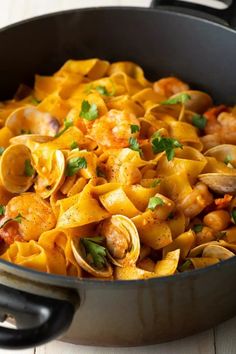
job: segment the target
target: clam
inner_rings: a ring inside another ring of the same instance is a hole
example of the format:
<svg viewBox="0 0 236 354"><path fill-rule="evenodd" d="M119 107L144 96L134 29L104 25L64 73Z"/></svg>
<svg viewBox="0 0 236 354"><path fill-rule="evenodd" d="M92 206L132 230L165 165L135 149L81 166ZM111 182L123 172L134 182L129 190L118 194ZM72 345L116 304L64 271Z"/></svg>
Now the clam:
<svg viewBox="0 0 236 354"><path fill-rule="evenodd" d="M45 199L49 197L60 188L65 178L64 174L65 168L65 158L63 153L59 150L53 150L45 148L42 152L38 149L40 153L40 157L36 156L37 150L32 155L34 161L34 165L36 170L38 174L35 184L35 190L41 197Z"/></svg>
<svg viewBox="0 0 236 354"><path fill-rule="evenodd" d="M236 162L236 146L229 144L223 144L214 147L210 149L205 152L205 156L208 156L208 161L209 163L206 167L206 171L208 167L211 172L206 173L199 175L199 179L204 183L211 189L216 192L220 194L229 193L236 194L236 169L234 169ZM227 167L229 163L231 167Z"/></svg>
<svg viewBox="0 0 236 354"><path fill-rule="evenodd" d="M209 241L211 242L207 242L203 244L201 244L191 249L189 253L188 257L196 257L202 254L203 250L209 245L219 245L219 242L215 241Z"/></svg>
<svg viewBox="0 0 236 354"><path fill-rule="evenodd" d="M28 106L19 108L10 114L6 121L5 125L12 131L14 135L27 134L26 133L43 135L54 136L58 133L60 126L58 120L49 114L50 113L41 112L35 107Z"/></svg>
<svg viewBox="0 0 236 354"><path fill-rule="evenodd" d="M99 226L99 232L104 238L105 236L107 251L108 249L108 255L112 263L117 266L122 267L133 266L138 259L140 252L140 240L138 232L134 223L130 219L123 215L114 215L102 222Z"/></svg>
<svg viewBox="0 0 236 354"><path fill-rule="evenodd" d="M190 111L192 111L199 114L203 114L207 109L213 105L213 102L211 97L206 93L201 91L195 90L188 90L181 92L181 95L186 94L190 96L191 98L184 103L185 108ZM174 94L176 95L171 96L171 99L176 97L180 95L180 93Z"/></svg>
<svg viewBox="0 0 236 354"><path fill-rule="evenodd" d="M207 173L199 175L199 180L203 182L205 184L212 190L220 194L230 193L232 194L236 194L236 175L229 175L221 173Z"/></svg>
<svg viewBox="0 0 236 354"><path fill-rule="evenodd" d="M235 254L229 250L219 245L213 244L209 244L204 248L203 253L202 252L203 257L209 257L216 258L220 260L224 260L232 257L236 255Z"/></svg>
<svg viewBox="0 0 236 354"><path fill-rule="evenodd" d="M113 270L108 260L107 256L107 252L105 248L101 243L103 241L101 237L97 237L83 238L74 237L71 241L71 245L73 254L76 260L81 267L83 269L90 274L96 277L101 278L107 278L112 276ZM95 248L95 251L92 250Z"/></svg>
<svg viewBox="0 0 236 354"><path fill-rule="evenodd" d="M45 143L50 141L54 138L49 136L37 134L22 134L24 135L19 135L14 137L10 139L10 143L13 144L22 144L27 145L28 140L29 141L33 141L37 143Z"/></svg>
<svg viewBox="0 0 236 354"><path fill-rule="evenodd" d="M16 144L8 147L4 152L1 158L0 163L0 176L2 185L11 193L21 193L27 191L33 183L34 179L34 170L31 165L31 152L28 147L22 144Z"/></svg>

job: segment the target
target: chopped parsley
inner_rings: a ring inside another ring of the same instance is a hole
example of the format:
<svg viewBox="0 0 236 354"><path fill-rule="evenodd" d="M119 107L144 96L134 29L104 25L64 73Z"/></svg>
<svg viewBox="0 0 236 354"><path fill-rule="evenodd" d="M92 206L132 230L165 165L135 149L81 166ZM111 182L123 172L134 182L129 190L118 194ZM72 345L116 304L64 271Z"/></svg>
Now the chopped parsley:
<svg viewBox="0 0 236 354"><path fill-rule="evenodd" d="M151 188L155 188L156 186L160 184L161 180L162 179L155 179L155 181L154 179L150 185Z"/></svg>
<svg viewBox="0 0 236 354"><path fill-rule="evenodd" d="M76 157L69 159L69 160L66 167L66 176L72 176L77 173L80 169L87 168L87 162L85 158L83 157Z"/></svg>
<svg viewBox="0 0 236 354"><path fill-rule="evenodd" d="M93 237L91 238L81 238L80 241L84 248L84 249L88 263L97 268L100 269L104 268L106 266L107 262L106 258L107 254L106 248L101 245L101 244L104 240L104 238L102 237Z"/></svg>
<svg viewBox="0 0 236 354"><path fill-rule="evenodd" d="M131 132L132 134L140 131L140 127L137 125L130 125Z"/></svg>
<svg viewBox="0 0 236 354"><path fill-rule="evenodd" d="M231 216L233 220L234 224L236 224L236 208L233 208L231 212Z"/></svg>
<svg viewBox="0 0 236 354"><path fill-rule="evenodd" d="M5 150L5 148L4 147L0 147L0 157L2 155Z"/></svg>
<svg viewBox="0 0 236 354"><path fill-rule="evenodd" d="M227 235L227 232L225 231L219 231L216 235L216 240L218 241L223 238L223 237Z"/></svg>
<svg viewBox="0 0 236 354"><path fill-rule="evenodd" d="M231 164L231 162L233 159L231 155L227 155L224 160L224 162L227 166L230 162Z"/></svg>
<svg viewBox="0 0 236 354"><path fill-rule="evenodd" d="M130 149L131 149L140 153L141 157L143 153L141 148L140 147L140 146L137 139L133 137L130 137L129 140L129 145Z"/></svg>
<svg viewBox="0 0 236 354"><path fill-rule="evenodd" d="M188 259L177 269L181 272L183 272L189 269L192 264L191 260L189 259Z"/></svg>
<svg viewBox="0 0 236 354"><path fill-rule="evenodd" d="M197 233L201 232L203 228L203 224L195 224L192 228L193 231Z"/></svg>
<svg viewBox="0 0 236 354"><path fill-rule="evenodd" d="M77 142L75 141L74 140L71 144L70 148L71 150L76 149L79 147Z"/></svg>
<svg viewBox="0 0 236 354"><path fill-rule="evenodd" d="M36 98L37 97L32 96L31 99L32 104L37 105L38 105L41 101Z"/></svg>
<svg viewBox="0 0 236 354"><path fill-rule="evenodd" d="M193 125L201 130L205 129L207 123L207 119L203 115L195 114L192 118L192 123Z"/></svg>
<svg viewBox="0 0 236 354"><path fill-rule="evenodd" d="M5 214L5 206L4 205L0 205L0 216L6 215Z"/></svg>
<svg viewBox="0 0 236 354"><path fill-rule="evenodd" d="M152 149L155 154L165 151L167 158L168 161L172 160L174 158L175 154L175 148L182 148L182 144L176 139L167 137L163 137L157 132L158 133L154 133L152 138L151 141L152 145Z"/></svg>
<svg viewBox="0 0 236 354"><path fill-rule="evenodd" d="M171 98L168 99L160 103L163 105L170 105L179 104L183 104L190 100L191 98L192 97L188 94L184 93L181 93L175 97Z"/></svg>
<svg viewBox="0 0 236 354"><path fill-rule="evenodd" d="M97 105L94 103L90 104L88 101L84 100L83 99L81 107L80 116L81 117L89 121L96 120L94 119L98 118L98 112Z"/></svg>
<svg viewBox="0 0 236 354"><path fill-rule="evenodd" d="M30 177L31 177L35 174L35 170L32 165L30 160L28 159L26 160L25 161L25 167L24 172L25 176Z"/></svg>
<svg viewBox="0 0 236 354"><path fill-rule="evenodd" d="M153 211L155 210L156 206L160 206L164 205L164 201L159 197L151 197L149 200L148 206L147 208L152 210Z"/></svg>
<svg viewBox="0 0 236 354"><path fill-rule="evenodd" d="M96 87L96 91L100 94L106 96L110 96L110 95L105 86L100 85Z"/></svg>
<svg viewBox="0 0 236 354"><path fill-rule="evenodd" d="M68 119L65 119L64 122L64 128L59 132L55 135L55 138L60 137L69 127L73 126L73 121Z"/></svg>

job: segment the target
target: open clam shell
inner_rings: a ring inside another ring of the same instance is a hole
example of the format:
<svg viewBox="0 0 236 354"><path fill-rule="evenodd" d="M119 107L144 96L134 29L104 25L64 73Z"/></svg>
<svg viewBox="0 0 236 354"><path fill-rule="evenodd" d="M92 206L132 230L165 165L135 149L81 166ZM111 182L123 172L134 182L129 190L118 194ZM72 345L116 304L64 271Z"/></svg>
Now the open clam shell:
<svg viewBox="0 0 236 354"><path fill-rule="evenodd" d="M211 97L206 93L201 91L195 90L187 90L180 93L183 94L188 94L191 98L187 101L184 104L185 108L190 111L200 114L203 114L207 109L213 105L213 102ZM179 96L179 93L175 94L176 95L171 96L171 98L175 98L175 97Z"/></svg>
<svg viewBox="0 0 236 354"><path fill-rule="evenodd" d="M81 267L83 269L90 274L96 277L101 278L107 278L112 276L113 270L107 259L106 259L103 267L99 268L95 266L91 261L90 263L87 256L86 258L86 252L81 242L80 238L76 237L71 240L71 245L73 253L74 256L76 260Z"/></svg>
<svg viewBox="0 0 236 354"><path fill-rule="evenodd" d="M203 253L202 252L203 257L209 257L216 258L222 260L224 260L232 257L236 255L235 254L229 250L219 245L213 244L209 244L204 248Z"/></svg>
<svg viewBox="0 0 236 354"><path fill-rule="evenodd" d="M219 161L226 163L228 161L235 169L236 165L236 146L231 144L220 144L222 145L218 145L206 151L204 155L206 156L210 156L215 158Z"/></svg>
<svg viewBox="0 0 236 354"><path fill-rule="evenodd" d="M7 119L5 125L12 131L14 135L27 134L27 133L43 135L54 136L58 133L60 125L57 119L48 113L41 112L34 107L28 106L26 107L22 107L14 111Z"/></svg>
<svg viewBox="0 0 236 354"><path fill-rule="evenodd" d="M35 168L38 174L35 184L35 190L41 197L45 199L49 197L58 190L64 181L65 177L64 173L65 169L65 158L63 153L59 150L55 150L53 151L49 149L45 149L43 152L43 160L37 158L39 157L35 154L32 154L33 159Z"/></svg>
<svg viewBox="0 0 236 354"><path fill-rule="evenodd" d="M230 193L232 194L236 194L236 175L231 175L220 173L207 173L199 175L199 180L206 184L210 189L220 194Z"/></svg>
<svg viewBox="0 0 236 354"><path fill-rule="evenodd" d="M4 152L1 158L0 163L0 177L2 185L11 193L21 193L27 191L33 183L34 179L34 173L32 169L32 175L27 175L26 166L26 161L31 164L31 152L28 147L22 144L15 144L17 145L12 145L7 148Z"/></svg>
<svg viewBox="0 0 236 354"><path fill-rule="evenodd" d="M24 135L19 135L14 137L10 139L10 143L13 144L21 144L28 145L26 144L30 141L33 141L39 143L45 143L52 140L54 138L49 136L37 134L22 134Z"/></svg>
<svg viewBox="0 0 236 354"><path fill-rule="evenodd" d="M125 267L134 265L138 259L140 252L140 240L138 232L136 227L134 223L130 219L123 215L114 215L108 219L107 219L100 224L99 229L100 234L106 239L106 245L108 250L108 254L111 261L114 265L121 267Z"/></svg>

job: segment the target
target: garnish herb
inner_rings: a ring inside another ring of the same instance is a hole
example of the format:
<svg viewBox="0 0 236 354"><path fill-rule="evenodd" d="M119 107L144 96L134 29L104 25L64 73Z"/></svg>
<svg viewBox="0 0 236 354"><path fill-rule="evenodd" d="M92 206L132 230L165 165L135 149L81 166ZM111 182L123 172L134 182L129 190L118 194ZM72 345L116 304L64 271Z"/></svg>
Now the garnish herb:
<svg viewBox="0 0 236 354"><path fill-rule="evenodd" d="M182 148L182 144L177 140L173 138L166 137L162 137L158 132L156 133L154 133L151 141L152 145L153 152L156 154L161 152L165 151L167 158L168 161L172 160L174 158L175 154L175 148Z"/></svg>
<svg viewBox="0 0 236 354"><path fill-rule="evenodd" d="M91 105L88 101L84 100L82 102L80 114L81 117L89 121L96 120L94 119L98 118L98 112L97 105L93 103Z"/></svg>
<svg viewBox="0 0 236 354"><path fill-rule="evenodd" d="M203 115L195 114L192 118L192 124L201 130L205 129L207 123L207 119Z"/></svg>
<svg viewBox="0 0 236 354"><path fill-rule="evenodd" d="M25 167L24 172L25 176L30 177L31 177L35 174L35 170L32 165L30 160L28 159L26 160L25 161Z"/></svg>
<svg viewBox="0 0 236 354"><path fill-rule="evenodd" d="M60 137L69 127L73 126L73 121L68 119L65 119L64 122L64 128L59 132L55 135L55 138Z"/></svg>
<svg viewBox="0 0 236 354"><path fill-rule="evenodd" d="M140 131L140 129L138 125L130 125L131 131L132 134Z"/></svg>
<svg viewBox="0 0 236 354"><path fill-rule="evenodd" d="M89 262L96 267L96 268L101 269L105 267L107 263L106 256L107 255L106 248L101 245L101 244L104 240L104 238L102 237L94 237L92 238L81 238L80 242L81 242L84 248L86 255L86 257L88 261L91 259L93 259Z"/></svg>
<svg viewBox="0 0 236 354"><path fill-rule="evenodd" d="M98 167L97 166L96 171L98 177L102 177L105 178L106 177L103 171Z"/></svg>
<svg viewBox="0 0 236 354"><path fill-rule="evenodd" d="M41 102L41 101L36 98L33 96L32 95L31 100L32 104L37 105Z"/></svg>
<svg viewBox="0 0 236 354"><path fill-rule="evenodd" d="M226 237L227 232L225 231L219 231L216 235L216 240L218 241L224 237L225 235Z"/></svg>
<svg viewBox="0 0 236 354"><path fill-rule="evenodd" d="M231 155L227 155L224 160L224 162L227 166L233 159Z"/></svg>
<svg viewBox="0 0 236 354"><path fill-rule="evenodd" d="M27 130L21 129L20 132L21 135L28 134L32 134L31 130Z"/></svg>
<svg viewBox="0 0 236 354"><path fill-rule="evenodd" d="M105 86L100 85L96 87L96 91L100 94L106 96L110 96L110 95Z"/></svg>
<svg viewBox="0 0 236 354"><path fill-rule="evenodd" d="M74 140L71 144L70 148L72 149L70 150L77 149L79 147L77 142L75 141Z"/></svg>
<svg viewBox="0 0 236 354"><path fill-rule="evenodd" d="M192 97L188 94L184 93L181 93L175 97L168 99L160 103L163 105L170 105L179 104L183 104L190 100L191 98Z"/></svg>
<svg viewBox="0 0 236 354"><path fill-rule="evenodd" d="M159 197L151 197L149 200L148 206L147 208L152 210L153 211L155 210L156 206L160 206L164 205L164 201Z"/></svg>
<svg viewBox="0 0 236 354"><path fill-rule="evenodd" d="M151 188L155 188L156 186L160 184L161 180L162 179L156 179L153 181L152 182L150 185Z"/></svg>
<svg viewBox="0 0 236 354"><path fill-rule="evenodd" d="M5 215L5 206L4 205L0 205L0 214L1 216Z"/></svg>
<svg viewBox="0 0 236 354"><path fill-rule="evenodd" d="M68 162L66 168L66 176L72 176L77 173L80 169L87 168L87 162L85 158L83 157L74 157L76 158L71 158Z"/></svg>
<svg viewBox="0 0 236 354"><path fill-rule="evenodd" d="M5 150L5 148L4 147L0 147L0 157L2 155Z"/></svg>
<svg viewBox="0 0 236 354"><path fill-rule="evenodd" d="M140 153L141 157L143 154L142 149L141 149L139 144L136 138L132 137L130 137L129 140L129 145L130 149L131 149Z"/></svg>
<svg viewBox="0 0 236 354"><path fill-rule="evenodd" d="M191 260L188 259L177 269L181 272L183 272L189 269L192 264Z"/></svg>
<svg viewBox="0 0 236 354"><path fill-rule="evenodd" d="M236 224L236 208L233 208L231 212L231 216L235 224Z"/></svg>
<svg viewBox="0 0 236 354"><path fill-rule="evenodd" d="M192 228L193 231L197 233L201 232L203 228L203 224L195 224Z"/></svg>
<svg viewBox="0 0 236 354"><path fill-rule="evenodd" d="M7 223L11 221L15 221L19 223L23 222L22 221L22 218L24 218L20 213L14 218L10 218L4 221L4 222L0 227L0 229L4 227Z"/></svg>

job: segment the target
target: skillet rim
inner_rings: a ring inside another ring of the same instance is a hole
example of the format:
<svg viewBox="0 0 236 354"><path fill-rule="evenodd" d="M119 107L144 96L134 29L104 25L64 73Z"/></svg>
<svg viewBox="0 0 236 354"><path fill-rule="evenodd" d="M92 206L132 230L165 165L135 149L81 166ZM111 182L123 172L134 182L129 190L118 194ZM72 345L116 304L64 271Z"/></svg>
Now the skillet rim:
<svg viewBox="0 0 236 354"><path fill-rule="evenodd" d="M42 283L46 283L50 285L58 285L62 287L73 288L78 287L75 285L82 285L107 286L116 287L116 285L122 286L145 285L179 281L185 281L185 279L193 278L207 273L209 269L212 270L222 269L222 267L236 265L236 256L229 259L225 260L213 265L208 266L204 268L197 269L173 275L146 279L120 280L111 280L83 278L70 276L58 275L50 273L42 272L22 266L0 259L0 272L5 271L15 275L18 277L33 280L26 275L31 275ZM158 12L172 16L183 17L195 21L213 26L233 34L236 35L236 30L219 22L214 22L214 17L205 18L197 17L197 15L171 11L166 9L159 8L130 6L102 6L100 7L93 7L79 8L54 12L28 18L24 20L15 22L9 25L0 28L0 34L11 29L16 29L20 26L33 22L35 22L52 18L66 14L97 12L116 11L121 11L142 12L146 13L151 12Z"/></svg>

